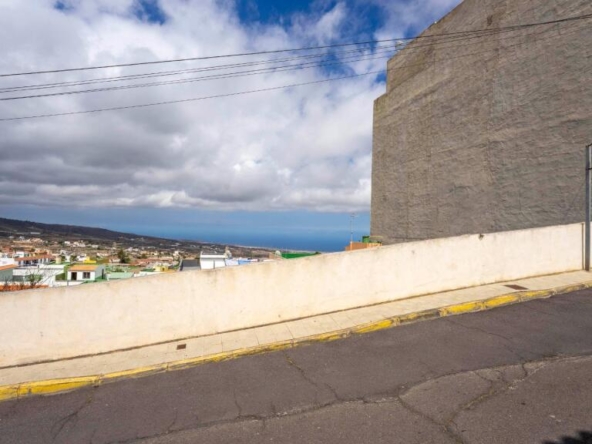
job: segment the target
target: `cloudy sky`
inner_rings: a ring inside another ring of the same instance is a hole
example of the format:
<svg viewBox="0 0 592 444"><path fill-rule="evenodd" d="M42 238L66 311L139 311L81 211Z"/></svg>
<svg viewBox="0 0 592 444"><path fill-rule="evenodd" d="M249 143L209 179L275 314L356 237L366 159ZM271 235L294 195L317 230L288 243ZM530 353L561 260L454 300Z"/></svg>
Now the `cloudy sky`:
<svg viewBox="0 0 592 444"><path fill-rule="evenodd" d="M80 71L0 77L0 99L36 95L46 96L0 101L0 119L65 113L214 96L347 77L339 80L249 94L134 109L0 122L0 216L48 222L92 225L156 235L316 249L333 249L319 240L330 238L347 244L351 211L361 214L355 221L356 237L368 232L371 178L372 101L385 91L383 70L393 45L387 43L359 46ZM459 0L0 0L1 74L270 51L413 36L455 7ZM148 76L129 80L27 89L18 87L107 79L144 74ZM61 95L55 93L164 82L169 84ZM290 238L308 238L308 244L295 245ZM150 77L163 71L172 75Z"/></svg>

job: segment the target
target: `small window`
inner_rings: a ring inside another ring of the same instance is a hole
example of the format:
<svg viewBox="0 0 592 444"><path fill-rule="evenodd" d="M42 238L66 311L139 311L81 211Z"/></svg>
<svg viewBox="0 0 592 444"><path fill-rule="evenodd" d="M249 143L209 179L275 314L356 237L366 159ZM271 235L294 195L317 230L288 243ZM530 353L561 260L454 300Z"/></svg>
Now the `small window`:
<svg viewBox="0 0 592 444"><path fill-rule="evenodd" d="M83 279L90 279L91 275L90 277L90 272L83 272Z"/></svg>

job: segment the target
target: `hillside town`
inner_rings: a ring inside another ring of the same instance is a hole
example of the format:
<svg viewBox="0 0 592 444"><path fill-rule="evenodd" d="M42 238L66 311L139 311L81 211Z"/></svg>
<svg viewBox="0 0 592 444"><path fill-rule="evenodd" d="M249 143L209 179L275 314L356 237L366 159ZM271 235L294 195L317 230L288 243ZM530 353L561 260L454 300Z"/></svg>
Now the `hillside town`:
<svg viewBox="0 0 592 444"><path fill-rule="evenodd" d="M261 262L296 259L319 254L319 252L293 251L281 251L273 249L160 238L118 232L97 228L43 223L0 218L0 291L14 291L56 287L65 287L149 276L157 274L240 266ZM379 247L381 243L368 236L363 236L360 242L354 242L352 232L349 244L344 247L345 251Z"/></svg>
<svg viewBox="0 0 592 444"><path fill-rule="evenodd" d="M147 240L141 245L136 242L91 241L80 238L44 238L39 232L33 232L28 236L23 235L0 238L0 291L13 291L55 287L73 286L141 277L164 273L170 273L200 269L209 269L243 265L282 258L281 254L262 249L246 249L242 247L232 248L240 257L234 257L230 247L206 246L184 242L173 243L165 245Z"/></svg>

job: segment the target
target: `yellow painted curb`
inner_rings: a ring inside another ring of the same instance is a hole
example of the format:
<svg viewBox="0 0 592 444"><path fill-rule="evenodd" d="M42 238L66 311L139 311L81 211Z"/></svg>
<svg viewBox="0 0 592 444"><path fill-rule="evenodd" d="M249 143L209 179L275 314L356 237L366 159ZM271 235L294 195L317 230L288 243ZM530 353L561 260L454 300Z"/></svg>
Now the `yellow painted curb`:
<svg viewBox="0 0 592 444"><path fill-rule="evenodd" d="M4 386L0 387L0 402L7 400L14 399L18 397L18 385L13 385L9 386Z"/></svg>
<svg viewBox="0 0 592 444"><path fill-rule="evenodd" d="M438 309L429 309L429 310L401 315L396 317L397 323L398 325L402 325L410 323L422 321L435 319L441 316L441 315Z"/></svg>
<svg viewBox="0 0 592 444"><path fill-rule="evenodd" d="M351 331L352 333L361 334L368 333L389 328L394 325L395 319L386 319L384 320L364 325L358 327L354 327Z"/></svg>
<svg viewBox="0 0 592 444"><path fill-rule="evenodd" d="M102 376L101 379L103 381L134 377L142 376L150 374L158 373L166 371L168 366L167 364L157 364L159 365L154 365L116 372L108 373Z"/></svg>
<svg viewBox="0 0 592 444"><path fill-rule="evenodd" d="M83 387L98 385L101 379L97 376L89 376L87 377L82 377L59 379L40 381L23 383L18 385L17 394L16 392L18 398L35 395L44 395L68 391Z"/></svg>
<svg viewBox="0 0 592 444"><path fill-rule="evenodd" d="M484 305L482 301L476 302L470 302L462 303L446 307L439 310L441 317L460 314L478 311L483 309Z"/></svg>
<svg viewBox="0 0 592 444"><path fill-rule="evenodd" d="M88 386L98 386L105 382L111 382L122 379L133 378L171 371L190 368L207 363L219 362L236 358L281 350L307 344L332 341L353 335L370 333L410 323L484 310L576 291L592 287L592 281L580 284L567 286L544 290L527 290L494 297L480 301L461 303L437 309L430 309L398 316L371 323L340 330L276 343L224 352L212 355L192 358L166 363L99 375L28 382L14 385L0 386L0 402L20 398L37 395L47 395L65 392Z"/></svg>
<svg viewBox="0 0 592 444"><path fill-rule="evenodd" d="M483 303L484 309L488 309L520 302L519 296L515 295L503 295L505 296L500 296L489 299L484 301Z"/></svg>

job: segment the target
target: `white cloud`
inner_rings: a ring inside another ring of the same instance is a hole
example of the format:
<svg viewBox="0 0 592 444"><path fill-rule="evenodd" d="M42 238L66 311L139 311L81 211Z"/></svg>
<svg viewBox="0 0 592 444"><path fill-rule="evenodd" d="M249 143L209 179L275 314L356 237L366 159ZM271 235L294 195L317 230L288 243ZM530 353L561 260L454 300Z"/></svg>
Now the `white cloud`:
<svg viewBox="0 0 592 444"><path fill-rule="evenodd" d="M396 38L409 33L415 35L449 12L464 0L406 0L402 1L382 0L370 0L382 7L386 14L387 19L385 24L377 34L377 39L385 39Z"/></svg>
<svg viewBox="0 0 592 444"><path fill-rule="evenodd" d="M47 205L193 207L227 210L305 209L323 211L361 211L369 208L372 116L372 101L384 91L384 85L374 83L374 75L238 97L105 113L0 123L0 203ZM343 31L349 9L344 2L321 14L299 15L290 26L268 25L246 26L240 22L230 3L211 0L161 0L159 4L168 18L162 26L134 17L135 0L70 0L61 2L70 9L59 11L51 0L0 1L0 38L4 47L0 65L0 73L234 53L328 43L349 38ZM322 80L329 76L325 70L310 69L205 82L18 101L0 102L0 117L66 112L214 95ZM73 80L207 66L230 62L221 60L8 78L0 81L0 87ZM387 21L389 35L403 28L400 22L413 19L417 1L398 11L386 0L383 6L397 16ZM383 68L386 60L373 60L350 64L356 73ZM455 1L428 2L443 8Z"/></svg>

